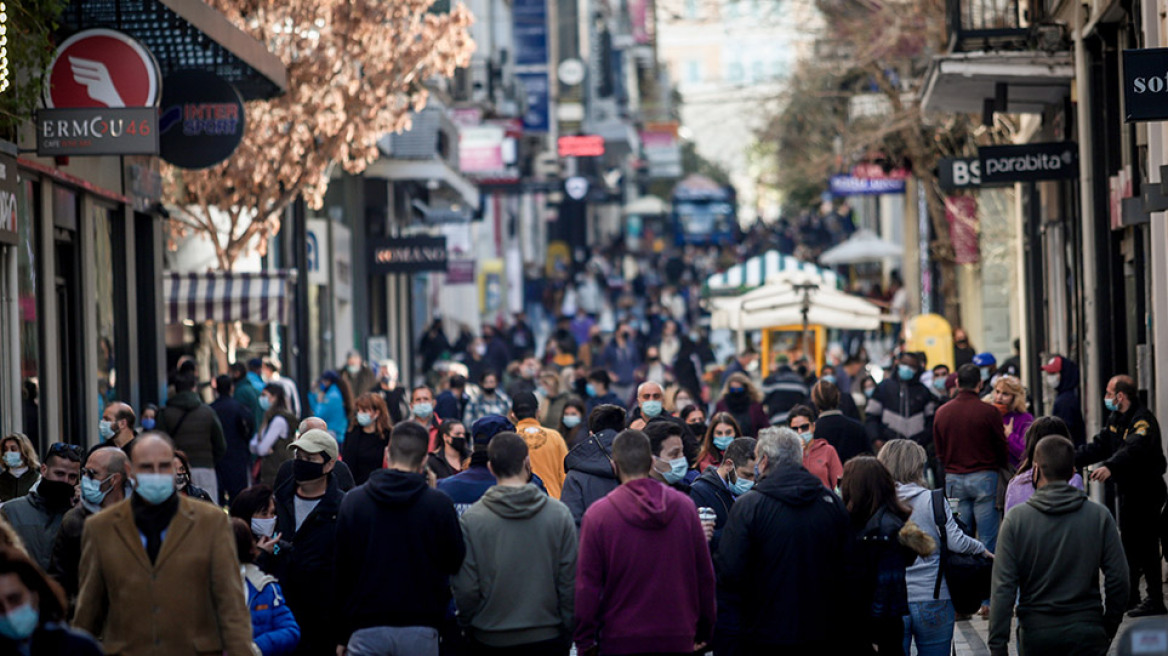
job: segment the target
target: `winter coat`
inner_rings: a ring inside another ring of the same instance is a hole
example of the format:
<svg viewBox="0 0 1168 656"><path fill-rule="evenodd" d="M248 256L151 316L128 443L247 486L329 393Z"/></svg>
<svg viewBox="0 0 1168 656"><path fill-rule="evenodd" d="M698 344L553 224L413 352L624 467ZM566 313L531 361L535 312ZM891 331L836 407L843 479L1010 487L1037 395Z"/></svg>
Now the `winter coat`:
<svg viewBox="0 0 1168 656"><path fill-rule="evenodd" d="M834 490L838 485L844 469L834 448L823 439L814 438L804 453L803 460L803 467L818 478L828 490Z"/></svg>
<svg viewBox="0 0 1168 656"><path fill-rule="evenodd" d="M49 622L38 627L34 633L28 646L28 656L100 656L104 653L98 642L84 632L73 629L62 623ZM0 635L0 654L25 654L18 643Z"/></svg>
<svg viewBox="0 0 1168 656"><path fill-rule="evenodd" d="M185 452L191 468L213 468L226 452L227 447L222 426L214 410L202 402L198 395L191 390L177 394L168 400L166 406L158 412L157 428L171 437L176 448Z"/></svg>
<svg viewBox="0 0 1168 656"><path fill-rule="evenodd" d="M254 433L262 423L264 412L259 403L259 392L251 385L249 380L245 378L235 382L234 391L232 397L246 408L251 414L252 428Z"/></svg>
<svg viewBox="0 0 1168 656"><path fill-rule="evenodd" d="M975 393L969 390L962 390L957 396L939 409L933 431L933 437L936 456L943 465L946 472L953 474L965 474L986 471L995 471L1007 464L1007 448L1002 417L999 411L991 405L980 400Z"/></svg>
<svg viewBox="0 0 1168 656"><path fill-rule="evenodd" d="M49 569L54 545L64 517L70 507L51 508L35 487L26 495L7 502L0 509L0 513L19 536L29 556L45 571Z"/></svg>
<svg viewBox="0 0 1168 656"><path fill-rule="evenodd" d="M927 557L935 551L937 544L922 528L910 520L906 521L882 506L855 535L851 551L849 573L852 578L851 596L858 621L897 619L909 614L905 569L920 557Z"/></svg>
<svg viewBox="0 0 1168 656"><path fill-rule="evenodd" d="M652 479L635 479L624 484L588 508L582 523L575 598L577 623L575 641L580 654L599 643L601 654L615 654L644 652L691 653L694 643L708 642L716 619L714 572L704 534L691 500Z"/></svg>
<svg viewBox="0 0 1168 656"><path fill-rule="evenodd" d="M1033 415L1025 412L1009 412L1002 417L1006 434L1009 467L1016 468L1019 464L1025 450L1025 433L1034 420Z"/></svg>
<svg viewBox="0 0 1168 656"><path fill-rule="evenodd" d="M634 339L629 339L622 348L614 337L602 352L599 362L594 364L607 370L614 375L614 384L628 386L635 383L635 370L642 364Z"/></svg>
<svg viewBox="0 0 1168 656"><path fill-rule="evenodd" d="M476 642L498 648L552 640L568 634L574 626L574 591L578 544L575 524L567 507L531 485L511 487L495 485L459 519L467 552L460 571L451 581L460 624L469 628Z"/></svg>
<svg viewBox="0 0 1168 656"><path fill-rule="evenodd" d="M330 384L321 399L319 394L315 393L309 395L310 405L313 415L322 419L326 422L329 431L339 443L343 443L348 430L349 418L344 406L344 400L338 385Z"/></svg>
<svg viewBox="0 0 1168 656"><path fill-rule="evenodd" d="M436 415L442 419L453 419L458 421L462 421L467 406L471 397L465 391L461 393L457 394L453 390L449 389L439 394L435 400L435 406L434 411Z"/></svg>
<svg viewBox="0 0 1168 656"><path fill-rule="evenodd" d="M3 472L0 472L0 502L6 502L19 497L26 495L33 486L39 479L39 471L34 468L26 468L26 471L18 477L14 476L6 467Z"/></svg>
<svg viewBox="0 0 1168 656"><path fill-rule="evenodd" d="M718 575L719 620L713 650L720 655L774 653L778 648L822 642L837 634L842 624L838 616L839 598L845 579L846 555L850 539L850 520L841 500L822 486L822 482L799 465L786 464L773 467L751 492L736 500L723 533L715 559Z"/></svg>
<svg viewBox="0 0 1168 656"><path fill-rule="evenodd" d="M785 424L787 420L787 415L794 406L808 403L809 391L805 379L788 366L784 365L766 378L763 382L762 392L764 396L764 403L770 424L775 425Z"/></svg>
<svg viewBox="0 0 1168 656"><path fill-rule="evenodd" d="M840 410L830 410L822 413L815 421L815 435L834 447L841 463L845 463L852 458L861 455L872 455L872 450L864 426L860 422L845 416Z"/></svg>
<svg viewBox="0 0 1168 656"><path fill-rule="evenodd" d="M898 498L912 510L910 520L937 544L941 543L934 519L931 491L915 483L896 484ZM939 551L934 551L928 555L918 557L906 570L907 598L909 602L921 602L934 600L936 578L939 574ZM945 528L949 552L961 554L977 554L986 550L983 544L965 533L958 527L949 504L945 503L944 511L946 519ZM951 599L947 585L943 580L938 599L943 600Z"/></svg>
<svg viewBox="0 0 1168 656"><path fill-rule="evenodd" d="M286 604L280 587L275 577L265 573L253 564L243 564L243 578L247 596L247 602L251 617L253 640L263 656L287 656L294 652L300 638L300 629L292 612Z"/></svg>
<svg viewBox="0 0 1168 656"><path fill-rule="evenodd" d="M605 430L590 436L570 451L564 461L564 465L567 472L560 500L568 506L578 526L581 522L585 511L595 502L617 488L620 484L612 467L612 443L618 433L612 430Z"/></svg>
<svg viewBox="0 0 1168 656"><path fill-rule="evenodd" d="M442 626L451 600L449 577L459 572L465 555L465 546L457 514L448 496L429 488L424 475L385 469L373 473L366 483L348 494L341 505L336 531L336 606L332 610L337 644L344 644L355 630L378 626Z"/></svg>
<svg viewBox="0 0 1168 656"><path fill-rule="evenodd" d="M1099 462L1108 467L1121 495L1146 495L1150 498L1163 495L1165 486L1162 477L1167 465L1158 423L1153 414L1146 408L1140 405L1134 405L1125 413L1111 412L1105 427L1091 443L1077 449L1076 466L1082 467Z"/></svg>
<svg viewBox="0 0 1168 656"><path fill-rule="evenodd" d="M718 472L716 467L709 467L691 485L689 496L697 508L707 507L713 509L716 514L714 533L709 545L711 553L716 553L724 527L729 517L735 498Z"/></svg>
<svg viewBox="0 0 1168 656"><path fill-rule="evenodd" d="M564 464L568 451L566 444L558 431L541 426L535 418L520 420L516 425L516 431L524 440L528 447L532 471L544 481L550 496L557 499L561 497L563 485L566 477Z"/></svg>
<svg viewBox="0 0 1168 656"><path fill-rule="evenodd" d="M378 383L377 377L369 366L363 363L355 375L349 372L347 366L341 366L336 369L339 373L341 379L348 383L351 393L354 398L364 393L372 390Z"/></svg>
<svg viewBox="0 0 1168 656"><path fill-rule="evenodd" d="M1079 389L1080 381L1079 365L1064 356L1061 360L1060 379L1051 414L1063 420L1069 429L1071 438L1076 447L1084 445L1086 441L1086 427L1083 415Z"/></svg>
<svg viewBox="0 0 1168 656"><path fill-rule="evenodd" d="M472 455L471 463L465 470L447 478L440 479L437 483L437 489L451 499L458 515L462 515L492 487L498 482L487 467L485 459L481 462L475 461L480 455ZM533 474L529 482L542 492L547 493L546 487L538 475Z"/></svg>
<svg viewBox="0 0 1168 656"><path fill-rule="evenodd" d="M617 406L623 409L626 408L626 400L622 399L614 393L610 391L602 395L588 398L586 402L586 408L589 415L597 406L608 404Z"/></svg>
<svg viewBox="0 0 1168 656"><path fill-rule="evenodd" d="M1102 624L1113 637L1123 617L1129 594L1140 594L1130 588L1129 571L1114 518L1104 506L1089 501L1084 492L1064 483L1051 483L1041 488L1027 502L1006 515L999 532L994 562L988 645L993 653L1005 653L1011 630L1011 615L1015 613L1022 629L1054 628L1081 623ZM1105 602L1100 596L1099 571L1104 573Z"/></svg>
<svg viewBox="0 0 1168 656"><path fill-rule="evenodd" d="M68 599L73 600L77 596L79 582L78 571L81 554L81 542L84 525L87 519L94 514L82 504L65 513L53 547L50 566L47 572L65 589Z"/></svg>
<svg viewBox="0 0 1168 656"><path fill-rule="evenodd" d="M251 462L249 443L256 430L252 412L244 405L232 397L222 396L210 405L217 416L222 427L226 446L225 454L216 465L221 490L233 498L248 485L248 478Z"/></svg>
<svg viewBox="0 0 1168 656"><path fill-rule="evenodd" d="M345 438L341 449L343 461L347 464L356 485L364 484L371 473L383 467L389 434L367 433L359 425L353 427Z"/></svg>
<svg viewBox="0 0 1168 656"><path fill-rule="evenodd" d="M937 398L920 382L918 374L907 382L888 378L881 382L867 404L865 414L869 439L872 443L889 441L893 439L910 439L925 447L932 442L934 415L937 410Z"/></svg>

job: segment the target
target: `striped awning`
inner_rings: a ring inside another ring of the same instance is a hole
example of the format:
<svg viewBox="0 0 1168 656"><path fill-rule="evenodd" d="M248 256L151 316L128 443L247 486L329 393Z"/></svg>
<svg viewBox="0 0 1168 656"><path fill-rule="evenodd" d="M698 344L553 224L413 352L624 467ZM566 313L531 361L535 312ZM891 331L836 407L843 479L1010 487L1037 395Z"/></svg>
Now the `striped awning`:
<svg viewBox="0 0 1168 656"><path fill-rule="evenodd" d="M714 295L736 294L755 289L784 274L795 273L835 287L840 287L840 282L836 274L832 271L798 259L794 257L781 254L777 251L769 251L763 254L753 257L742 263L729 268L724 272L712 275L706 280L706 287L709 294Z"/></svg>
<svg viewBox="0 0 1168 656"><path fill-rule="evenodd" d="M223 322L242 321L252 323L265 323L273 321L283 324L289 324L293 299L292 295L296 276L296 271L278 270L261 272L224 272L220 271L197 273L164 272L164 296L166 300L168 324L177 324L184 321L202 322L209 320Z"/></svg>

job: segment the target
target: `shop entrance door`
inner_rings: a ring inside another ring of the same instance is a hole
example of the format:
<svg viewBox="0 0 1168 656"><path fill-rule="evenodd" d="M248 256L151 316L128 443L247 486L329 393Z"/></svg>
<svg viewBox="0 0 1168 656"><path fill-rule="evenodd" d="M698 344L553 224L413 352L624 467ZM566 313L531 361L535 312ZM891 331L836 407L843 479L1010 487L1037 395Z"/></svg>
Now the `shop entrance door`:
<svg viewBox="0 0 1168 656"><path fill-rule="evenodd" d="M85 431L85 399L87 379L84 374L84 363L81 348L84 343L80 298L82 286L81 277L81 255L75 232L57 228L54 232L56 273L55 284L58 323L57 330L60 348L60 371L55 381L60 401L60 435L50 437L49 442L58 441L74 444L86 444L89 431Z"/></svg>

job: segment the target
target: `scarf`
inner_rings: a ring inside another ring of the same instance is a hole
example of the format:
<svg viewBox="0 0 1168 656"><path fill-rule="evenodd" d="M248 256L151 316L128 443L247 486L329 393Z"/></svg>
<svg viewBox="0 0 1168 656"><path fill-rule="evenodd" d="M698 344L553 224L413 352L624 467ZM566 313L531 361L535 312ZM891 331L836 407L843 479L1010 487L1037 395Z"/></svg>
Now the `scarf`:
<svg viewBox="0 0 1168 656"><path fill-rule="evenodd" d="M156 560L162 546L162 534L168 527L177 512L179 504L179 494L177 490L167 500L156 506L147 503L136 494L131 497L131 506L136 527L146 538L146 552L153 564Z"/></svg>

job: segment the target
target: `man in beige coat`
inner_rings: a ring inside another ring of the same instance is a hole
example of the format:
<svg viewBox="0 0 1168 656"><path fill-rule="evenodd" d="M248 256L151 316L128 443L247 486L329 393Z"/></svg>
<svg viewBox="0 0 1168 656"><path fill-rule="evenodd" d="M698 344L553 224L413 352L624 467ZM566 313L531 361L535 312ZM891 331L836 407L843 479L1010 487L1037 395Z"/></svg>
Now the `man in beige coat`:
<svg viewBox="0 0 1168 656"><path fill-rule="evenodd" d="M149 654L160 656L214 654L249 656L259 653L254 646L233 534L226 515L214 506L179 495L174 488L173 444L160 433L146 433L136 441L130 458L135 491L132 497L89 519L84 526L80 567L80 586L74 625L101 639L106 653L130 656Z"/></svg>

